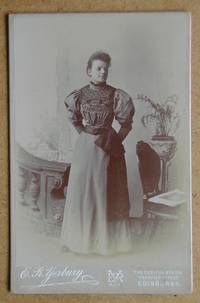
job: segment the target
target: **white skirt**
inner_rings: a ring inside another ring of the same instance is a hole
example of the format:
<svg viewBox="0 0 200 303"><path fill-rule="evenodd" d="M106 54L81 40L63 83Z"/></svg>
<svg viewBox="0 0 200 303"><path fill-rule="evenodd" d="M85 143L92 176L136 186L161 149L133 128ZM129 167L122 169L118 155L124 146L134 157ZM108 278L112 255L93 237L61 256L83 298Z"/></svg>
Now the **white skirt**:
<svg viewBox="0 0 200 303"><path fill-rule="evenodd" d="M109 162L109 156L99 147L95 145L96 136L88 133L82 132L77 141L74 152L69 178L66 202L65 207L61 235L61 245L74 252L85 254L95 253L105 255L114 254L120 252L126 252L132 249L133 239L133 223L128 219L122 219L108 222L107 217L107 170Z"/></svg>

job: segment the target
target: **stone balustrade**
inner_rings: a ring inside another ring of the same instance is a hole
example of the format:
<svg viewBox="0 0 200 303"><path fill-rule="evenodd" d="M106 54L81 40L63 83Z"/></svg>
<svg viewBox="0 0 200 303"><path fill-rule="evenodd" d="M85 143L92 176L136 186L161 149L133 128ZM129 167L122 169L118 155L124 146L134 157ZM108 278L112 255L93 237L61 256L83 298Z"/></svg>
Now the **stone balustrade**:
<svg viewBox="0 0 200 303"><path fill-rule="evenodd" d="M18 173L17 176L17 204L25 208L29 208L34 213L38 213L40 219L44 222L61 225L62 222L67 189L68 180L70 168L70 164L61 162L51 161L45 160L35 156L28 152L18 144L16 144L17 168Z"/></svg>

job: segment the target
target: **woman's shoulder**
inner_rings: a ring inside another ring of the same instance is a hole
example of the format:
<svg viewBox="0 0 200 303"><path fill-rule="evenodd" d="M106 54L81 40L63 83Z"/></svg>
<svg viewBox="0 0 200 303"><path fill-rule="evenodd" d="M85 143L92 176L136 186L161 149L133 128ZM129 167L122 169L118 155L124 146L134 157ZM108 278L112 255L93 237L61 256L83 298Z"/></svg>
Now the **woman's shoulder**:
<svg viewBox="0 0 200 303"><path fill-rule="evenodd" d="M115 92L115 96L117 99L128 100L132 100L131 96L125 91L121 89L117 88L116 88Z"/></svg>
<svg viewBox="0 0 200 303"><path fill-rule="evenodd" d="M79 87L79 89L75 89L73 90L68 94L67 94L66 98L70 98L77 97L78 93L79 95L81 90Z"/></svg>
<svg viewBox="0 0 200 303"><path fill-rule="evenodd" d="M70 108L75 110L75 109L77 106L77 102L79 98L81 93L80 90L81 89L76 89L72 91L65 97L64 103L67 108Z"/></svg>
<svg viewBox="0 0 200 303"><path fill-rule="evenodd" d="M86 85L80 88L77 88L73 90L68 94L66 96L66 100L71 100L75 99L76 100L80 95L82 91L83 90L89 86L90 85Z"/></svg>

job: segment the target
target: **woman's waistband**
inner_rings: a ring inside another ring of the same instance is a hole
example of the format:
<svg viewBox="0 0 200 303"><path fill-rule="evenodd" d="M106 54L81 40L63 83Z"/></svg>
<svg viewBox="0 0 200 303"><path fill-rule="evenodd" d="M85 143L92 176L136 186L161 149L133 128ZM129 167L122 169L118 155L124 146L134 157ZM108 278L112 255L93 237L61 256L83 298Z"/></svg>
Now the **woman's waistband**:
<svg viewBox="0 0 200 303"><path fill-rule="evenodd" d="M95 135L100 134L101 134L106 131L110 130L112 128L111 126L109 127L98 127L94 126L86 125L83 130L84 132Z"/></svg>
<svg viewBox="0 0 200 303"><path fill-rule="evenodd" d="M84 132L95 135L99 135L95 141L95 144L107 153L115 157L120 157L123 155L125 151L122 143L117 133L112 127L113 126L107 127L98 127L88 126L88 125L84 127Z"/></svg>

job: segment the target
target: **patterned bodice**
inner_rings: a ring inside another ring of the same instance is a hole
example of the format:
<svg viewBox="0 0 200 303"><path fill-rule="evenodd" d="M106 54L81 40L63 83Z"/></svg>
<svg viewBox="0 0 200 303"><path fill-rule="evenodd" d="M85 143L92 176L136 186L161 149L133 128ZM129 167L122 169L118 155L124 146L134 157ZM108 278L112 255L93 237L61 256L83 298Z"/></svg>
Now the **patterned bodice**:
<svg viewBox="0 0 200 303"><path fill-rule="evenodd" d="M67 96L65 100L65 105L67 109L68 118L74 126L80 126L85 125L97 128L102 127L106 127L106 128L111 126L114 118L119 122L119 124L130 129L133 121L134 110L134 106L131 97L127 93L120 89L115 88L106 84L98 86L90 84L82 88L74 91Z"/></svg>
<svg viewBox="0 0 200 303"><path fill-rule="evenodd" d="M88 85L80 89L79 101L80 103L80 111L85 124L90 126L101 127L109 126L112 124L114 116L114 112L113 107L115 88L112 87L108 85L93 87L92 89L90 85Z"/></svg>

